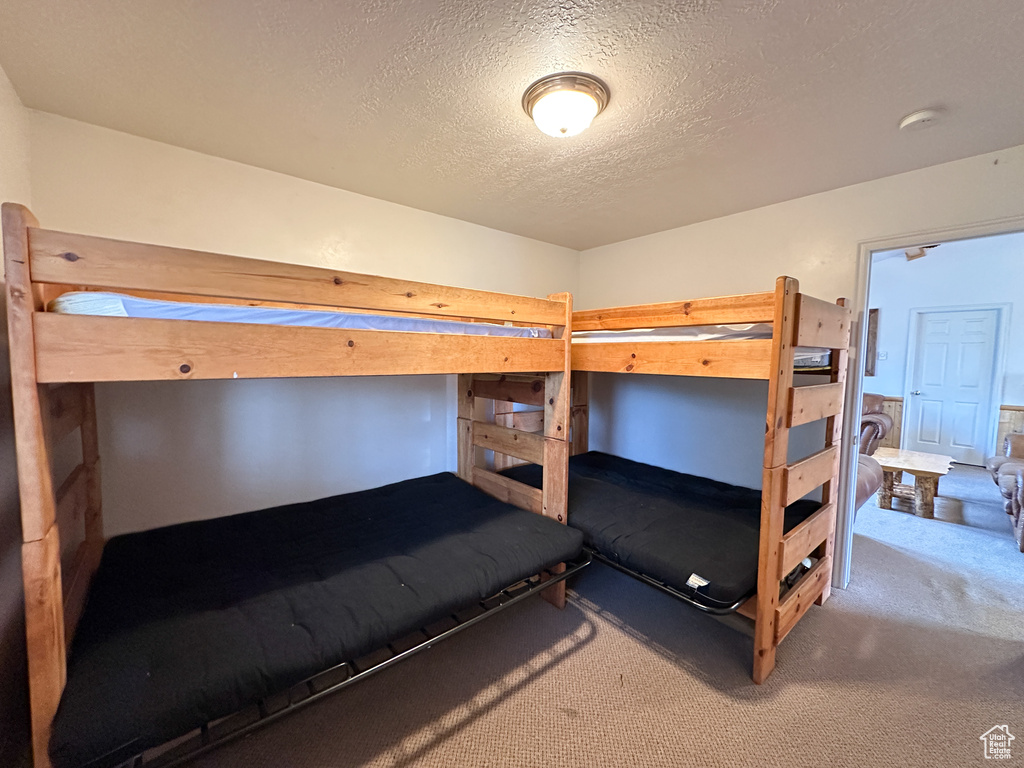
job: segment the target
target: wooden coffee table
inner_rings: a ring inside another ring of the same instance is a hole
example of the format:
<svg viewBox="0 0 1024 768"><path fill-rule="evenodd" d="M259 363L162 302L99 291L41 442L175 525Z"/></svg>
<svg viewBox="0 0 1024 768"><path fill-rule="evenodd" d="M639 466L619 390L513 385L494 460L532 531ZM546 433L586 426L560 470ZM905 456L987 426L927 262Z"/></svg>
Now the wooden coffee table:
<svg viewBox="0 0 1024 768"><path fill-rule="evenodd" d="M883 467L883 482L878 494L878 506L885 509L892 509L892 497L913 501L915 514L920 517L934 518L934 498L937 494L939 478L949 472L953 459L949 456L882 447L871 456ZM915 481L913 486L901 483L903 471L914 475Z"/></svg>

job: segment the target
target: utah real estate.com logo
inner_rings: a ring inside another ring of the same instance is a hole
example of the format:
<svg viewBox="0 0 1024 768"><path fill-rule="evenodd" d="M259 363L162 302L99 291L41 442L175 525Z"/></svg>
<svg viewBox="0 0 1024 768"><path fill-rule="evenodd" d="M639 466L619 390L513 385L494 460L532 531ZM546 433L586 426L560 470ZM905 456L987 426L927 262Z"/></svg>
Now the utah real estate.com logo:
<svg viewBox="0 0 1024 768"><path fill-rule="evenodd" d="M1008 731L1008 724L994 726L979 737L984 746L984 755L985 759L1009 759L1011 756L1011 742L1016 738Z"/></svg>

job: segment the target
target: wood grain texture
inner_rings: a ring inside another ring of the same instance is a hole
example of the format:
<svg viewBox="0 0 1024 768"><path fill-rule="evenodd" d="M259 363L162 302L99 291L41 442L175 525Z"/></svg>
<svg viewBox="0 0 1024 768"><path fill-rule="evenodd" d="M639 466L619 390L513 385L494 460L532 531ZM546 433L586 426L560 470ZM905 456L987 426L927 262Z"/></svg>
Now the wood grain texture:
<svg viewBox="0 0 1024 768"><path fill-rule="evenodd" d="M65 437L80 426L84 417L84 405L83 386L78 384L64 384L48 387L44 397L48 406L43 410L45 431L49 445L55 446Z"/></svg>
<svg viewBox="0 0 1024 768"><path fill-rule="evenodd" d="M567 505L569 476L568 471L568 443L564 440L544 437L543 503L542 514L563 523L568 523L568 509Z"/></svg>
<svg viewBox="0 0 1024 768"><path fill-rule="evenodd" d="M526 432L535 433L543 431L544 413L542 410L533 410L531 411L519 411L512 413L512 428Z"/></svg>
<svg viewBox="0 0 1024 768"><path fill-rule="evenodd" d="M886 397L883 402L883 412L889 415L893 421L893 427L880 442L878 447L901 448L903 409L903 397ZM1001 442L997 444L1001 447Z"/></svg>
<svg viewBox="0 0 1024 768"><path fill-rule="evenodd" d="M758 323L769 323L773 321L774 294L770 292L758 293L681 301L577 311L573 313L573 331L614 330L660 327L676 327L700 325Z"/></svg>
<svg viewBox="0 0 1024 768"><path fill-rule="evenodd" d="M1006 436L1010 434L1024 432L1024 406L1004 404L1000 406L997 434L995 445L991 447L991 456L1003 455L1004 451L1003 447ZM883 445L889 444L883 441ZM898 443L893 447L899 447ZM902 399L899 404L902 406Z"/></svg>
<svg viewBox="0 0 1024 768"><path fill-rule="evenodd" d="M88 508L88 473L86 467L82 464L78 464L61 485L56 494L57 503L56 519L62 542L64 547L71 546L76 533L79 540L85 539L85 520Z"/></svg>
<svg viewBox="0 0 1024 768"><path fill-rule="evenodd" d="M457 418L464 419L474 419L475 394L473 391L473 376L470 374L459 374L457 377Z"/></svg>
<svg viewBox="0 0 1024 768"><path fill-rule="evenodd" d="M563 579L540 593L543 599L558 609L564 609L566 604L566 585ZM564 572L565 568L565 563L560 563L548 569L550 572L555 574ZM550 576L546 574L541 574L541 582L550 580Z"/></svg>
<svg viewBox="0 0 1024 768"><path fill-rule="evenodd" d="M41 539L25 542L22 547L22 563L25 603L26 637L33 758L35 768L50 768L48 749L52 720L57 710L66 679L66 654L63 596L61 584L60 543L56 526L52 525Z"/></svg>
<svg viewBox="0 0 1024 768"><path fill-rule="evenodd" d="M457 476L467 482L473 484L475 468L473 438L473 419L459 417L457 421Z"/></svg>
<svg viewBox="0 0 1024 768"><path fill-rule="evenodd" d="M830 360L830 380L834 386L839 387L841 395L840 408L838 413L826 419L825 426L825 446L835 446L839 455L832 478L823 486L821 499L823 504L829 504L838 507L840 493L841 473L841 445L843 437L846 381L848 373L848 349L833 350ZM831 560L834 553L835 531L835 515L833 514L831 527L825 539L814 551L815 556L821 559L827 558ZM822 590L816 599L817 605L823 605L831 596L831 573L828 573ZM841 298L836 302L840 306L846 306L846 300Z"/></svg>
<svg viewBox="0 0 1024 768"><path fill-rule="evenodd" d="M81 434L83 463L87 472L87 494L88 504L85 525L87 541L101 542L105 540L102 515L101 480L101 470L98 446L98 431L94 388L93 383L83 385L83 419L81 425Z"/></svg>
<svg viewBox="0 0 1024 768"><path fill-rule="evenodd" d="M788 421L789 394L793 384L795 310L799 288L798 281L783 275L777 279L774 296L773 335L770 344L770 363L765 435L758 565L757 596L754 634L753 681L762 684L774 669L776 657L775 627L779 588L778 567L784 523L785 499L785 477L789 432Z"/></svg>
<svg viewBox="0 0 1024 768"><path fill-rule="evenodd" d="M822 507L783 537L780 550L778 571L780 580L790 573L803 559L814 553L815 549L831 535L835 528L836 506L833 502L822 506Z"/></svg>
<svg viewBox="0 0 1024 768"><path fill-rule="evenodd" d="M548 295L549 299L565 302L566 310L561 337L565 342L562 371L548 373L545 380L545 399L543 411L544 456L542 500L542 514L564 524L568 522L568 475L570 416L572 394L570 373L572 352L571 335L573 324L573 301L570 293ZM566 603L566 585L564 580L541 592L544 599L559 609L564 608ZM555 573L564 572L565 564L557 564L550 570Z"/></svg>
<svg viewBox="0 0 1024 768"><path fill-rule="evenodd" d="M757 595L755 594L749 598L737 608L737 614L756 621L757 615Z"/></svg>
<svg viewBox="0 0 1024 768"><path fill-rule="evenodd" d="M833 349L847 349L849 345L851 320L851 311L844 306L801 294L797 305L797 331L794 344L800 347L821 347Z"/></svg>
<svg viewBox="0 0 1024 768"><path fill-rule="evenodd" d="M513 417L515 404L511 402L498 400L491 400L494 418L493 423L498 426L513 429ZM497 472L526 462L513 456L499 452L493 452L493 468Z"/></svg>
<svg viewBox="0 0 1024 768"><path fill-rule="evenodd" d="M103 541L103 506L99 483L100 476L99 455L99 435L96 423L96 398L95 387L90 383L82 387L82 462L88 475L88 491L89 507L85 520L86 539L93 542Z"/></svg>
<svg viewBox="0 0 1024 768"><path fill-rule="evenodd" d="M917 516L929 519L934 518L934 499L937 494L938 484L938 477L928 476L916 476L914 486L914 511Z"/></svg>
<svg viewBox="0 0 1024 768"><path fill-rule="evenodd" d="M473 444L505 455L515 457L531 463L540 464L545 463L545 438L540 435L525 432L495 424L477 421L473 425Z"/></svg>
<svg viewBox="0 0 1024 768"><path fill-rule="evenodd" d="M832 353L830 379L834 385L839 385L842 396L839 412L827 419L825 427L826 445L838 443L843 439L843 413L845 409L845 394L849 355L848 350L839 350Z"/></svg>
<svg viewBox="0 0 1024 768"><path fill-rule="evenodd" d="M544 401L544 436L561 440L567 440L569 435L569 389L570 377L568 372L554 372L547 375L545 380Z"/></svg>
<svg viewBox="0 0 1024 768"><path fill-rule="evenodd" d="M2 207L2 220L11 380L23 540L27 542L41 540L53 526L56 511L48 445L44 428L46 408L45 395L37 384L37 378L33 315L39 307L33 291L29 267L27 229L38 224L31 213L22 206L5 202Z"/></svg>
<svg viewBox="0 0 1024 768"><path fill-rule="evenodd" d="M559 437L546 437L544 445L545 453L543 472L542 514L564 524L568 524L568 492L569 474L568 470L569 444L564 434ZM542 592L543 598L557 608L562 609L566 606L566 586L563 580ZM564 570L564 564L558 564L550 570L556 574ZM567 384L568 371L561 379Z"/></svg>
<svg viewBox="0 0 1024 768"><path fill-rule="evenodd" d="M785 468L785 490L784 505L788 505L802 498L811 491L823 485L834 477L838 471L838 466L840 455L839 446L837 442L804 459Z"/></svg>
<svg viewBox="0 0 1024 768"><path fill-rule="evenodd" d="M589 403L590 373L577 371L571 374L570 427L571 455L577 455L589 451Z"/></svg>
<svg viewBox="0 0 1024 768"><path fill-rule="evenodd" d="M570 372L572 356L571 336L573 299L569 293L563 294L551 294L548 298L563 301L566 308L564 319L563 338L564 343L562 364L557 371L553 370L545 377L544 407L544 436L565 441L569 440L571 392L571 379ZM565 461L569 460L566 452Z"/></svg>
<svg viewBox="0 0 1024 768"><path fill-rule="evenodd" d="M523 432L536 433L543 431L543 410L519 411L512 411L513 404L494 399L493 403L495 424ZM494 470L499 472L505 469L529 463L522 459L509 455L496 452L494 456Z"/></svg>
<svg viewBox="0 0 1024 768"><path fill-rule="evenodd" d="M832 557L828 556L819 560L784 596L780 602L776 611L775 643L780 643L817 599L832 577Z"/></svg>
<svg viewBox="0 0 1024 768"><path fill-rule="evenodd" d="M790 400L788 426L792 427L797 426L840 414L843 406L844 390L842 383L830 383L819 385L796 387L790 388Z"/></svg>
<svg viewBox="0 0 1024 768"><path fill-rule="evenodd" d="M556 325L564 323L564 306L557 301L467 289L312 267L38 229L35 221L28 236L34 281L39 282L262 300L346 308L374 309L430 315Z"/></svg>
<svg viewBox="0 0 1024 768"><path fill-rule="evenodd" d="M563 343L558 340L276 326L111 317L73 316L37 312L34 319L38 365L37 376L42 382L81 382L382 375L394 375L562 370Z"/></svg>
<svg viewBox="0 0 1024 768"><path fill-rule="evenodd" d="M773 322L773 335L770 345L770 366L768 370L769 387L766 416L764 468L782 467L787 460L789 429L786 425L790 420L787 414L789 403L789 392L793 385L794 353L793 340L796 318L795 314L799 287L798 281L792 278L779 277L776 284L775 316Z"/></svg>
<svg viewBox="0 0 1024 768"><path fill-rule="evenodd" d="M509 503L526 510L539 514L543 514L543 496L542 491L509 478L476 466L473 470L473 485L499 500Z"/></svg>
<svg viewBox="0 0 1024 768"><path fill-rule="evenodd" d="M951 468L953 460L950 456L913 451L887 448L878 448L873 456L883 469L889 471L904 471L923 476L939 476L947 474Z"/></svg>
<svg viewBox="0 0 1024 768"><path fill-rule="evenodd" d="M755 606L754 650L752 678L756 684L762 684L774 670L776 657L776 629L779 582L777 570L783 530L784 508L782 501L784 482L783 467L763 469L761 522L759 540L757 600Z"/></svg>
<svg viewBox="0 0 1024 768"><path fill-rule="evenodd" d="M584 372L572 375L570 384L571 394L570 405L574 407L577 406L585 406L589 404L590 382L590 377L588 373Z"/></svg>
<svg viewBox="0 0 1024 768"><path fill-rule="evenodd" d="M539 406L544 405L544 391L545 381L543 377L536 377L529 381L520 381L514 380L473 378L472 389L474 396L513 403L518 403Z"/></svg>
<svg viewBox="0 0 1024 768"><path fill-rule="evenodd" d="M647 342L616 342L575 344L572 348L572 370L580 371L697 376L708 376L724 378L764 379L769 377L772 343L768 340L736 340L730 341L711 340L705 341Z"/></svg>

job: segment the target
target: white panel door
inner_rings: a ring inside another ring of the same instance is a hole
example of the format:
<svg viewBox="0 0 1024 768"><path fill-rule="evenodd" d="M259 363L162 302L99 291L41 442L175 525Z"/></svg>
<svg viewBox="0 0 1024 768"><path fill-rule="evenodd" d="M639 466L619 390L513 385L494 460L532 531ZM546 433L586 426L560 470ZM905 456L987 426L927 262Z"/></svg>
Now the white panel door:
<svg viewBox="0 0 1024 768"><path fill-rule="evenodd" d="M959 462L981 465L984 461L995 405L993 398L999 313L997 309L918 312L913 347L915 351L909 382L909 391L905 401L908 412L904 434L904 447L910 450L949 455Z"/></svg>

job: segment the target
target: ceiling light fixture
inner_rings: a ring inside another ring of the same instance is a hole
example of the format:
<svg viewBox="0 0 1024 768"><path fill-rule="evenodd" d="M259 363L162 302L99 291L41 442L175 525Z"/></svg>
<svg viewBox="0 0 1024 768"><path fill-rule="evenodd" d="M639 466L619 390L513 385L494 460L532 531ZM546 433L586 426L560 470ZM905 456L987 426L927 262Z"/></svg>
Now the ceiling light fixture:
<svg viewBox="0 0 1024 768"><path fill-rule="evenodd" d="M577 135L589 127L592 121L609 103L609 91L605 83L591 75L578 72L565 72L546 76L533 83L524 93L522 103L524 109L541 131L550 136L559 138Z"/></svg>

